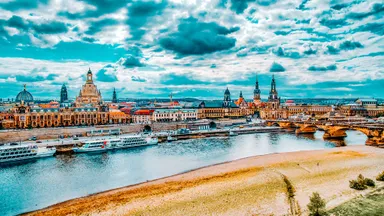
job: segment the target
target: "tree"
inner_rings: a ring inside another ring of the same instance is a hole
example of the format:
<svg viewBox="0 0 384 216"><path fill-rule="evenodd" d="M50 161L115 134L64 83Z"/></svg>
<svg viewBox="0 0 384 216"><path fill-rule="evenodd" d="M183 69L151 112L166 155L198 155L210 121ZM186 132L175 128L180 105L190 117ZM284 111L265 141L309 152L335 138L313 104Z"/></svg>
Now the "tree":
<svg viewBox="0 0 384 216"><path fill-rule="evenodd" d="M324 216L329 214L326 211L326 201L320 197L319 193L315 192L314 191L312 195L310 198L310 202L307 206L309 211L309 215L312 216Z"/></svg>

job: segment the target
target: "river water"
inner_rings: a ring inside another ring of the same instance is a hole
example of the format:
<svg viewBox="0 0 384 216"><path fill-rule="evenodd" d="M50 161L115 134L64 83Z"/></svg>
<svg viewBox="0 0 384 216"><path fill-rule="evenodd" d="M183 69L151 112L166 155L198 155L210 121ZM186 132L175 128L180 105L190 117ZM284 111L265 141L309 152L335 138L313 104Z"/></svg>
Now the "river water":
<svg viewBox="0 0 384 216"><path fill-rule="evenodd" d="M98 154L60 155L20 164L0 165L0 215L13 215L46 207L53 204L67 200L88 195L94 193L168 176L200 167L251 156L274 153L333 148L339 145L322 139L323 133L318 131L314 136L297 136L291 133L258 133L226 138L213 138L179 141L171 143L165 143L154 146L120 150ZM347 131L348 136L345 140L345 145L361 145L365 143L366 135L356 131Z"/></svg>

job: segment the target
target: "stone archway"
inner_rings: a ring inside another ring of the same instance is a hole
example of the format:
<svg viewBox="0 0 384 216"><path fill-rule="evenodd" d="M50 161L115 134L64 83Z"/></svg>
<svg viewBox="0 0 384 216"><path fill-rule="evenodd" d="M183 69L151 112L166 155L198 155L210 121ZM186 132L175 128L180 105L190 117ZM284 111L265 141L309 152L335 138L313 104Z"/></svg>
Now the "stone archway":
<svg viewBox="0 0 384 216"><path fill-rule="evenodd" d="M216 129L217 128L217 124L216 123L212 121L212 122L209 123L209 128L212 129Z"/></svg>
<svg viewBox="0 0 384 216"><path fill-rule="evenodd" d="M143 129L143 132L146 133L151 133L152 131L152 130L151 126L147 125L145 125Z"/></svg>

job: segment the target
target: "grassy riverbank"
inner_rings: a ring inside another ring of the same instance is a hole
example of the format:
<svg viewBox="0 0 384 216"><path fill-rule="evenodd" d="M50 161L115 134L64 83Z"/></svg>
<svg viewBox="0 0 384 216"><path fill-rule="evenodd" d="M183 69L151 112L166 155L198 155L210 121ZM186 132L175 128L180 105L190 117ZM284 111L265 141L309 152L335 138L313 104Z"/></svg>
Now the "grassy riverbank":
<svg viewBox="0 0 384 216"><path fill-rule="evenodd" d="M348 215L349 216L380 216L384 215L384 187L382 187L370 193L365 196L360 196L344 203L342 205L338 206L330 211L330 212L336 216Z"/></svg>
<svg viewBox="0 0 384 216"><path fill-rule="evenodd" d="M347 147L313 151L309 151L275 154L252 157L199 169L189 172L133 186L113 190L57 204L42 210L30 213L32 215L63 215L72 214L117 215L219 215L271 215L281 215L294 212L306 214L306 207L312 192L318 192L327 202L327 208L333 208L355 197L365 194L370 190L358 191L349 188L349 180L356 178L360 173L367 177L374 178L384 166L384 149L365 146L352 146ZM383 182L378 182L378 187L384 186Z"/></svg>

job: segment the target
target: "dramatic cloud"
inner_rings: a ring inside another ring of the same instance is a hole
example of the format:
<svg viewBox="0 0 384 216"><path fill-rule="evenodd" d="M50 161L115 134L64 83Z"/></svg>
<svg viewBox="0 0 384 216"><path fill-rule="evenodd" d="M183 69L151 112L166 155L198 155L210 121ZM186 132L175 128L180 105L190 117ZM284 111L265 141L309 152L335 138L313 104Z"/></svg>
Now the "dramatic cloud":
<svg viewBox="0 0 384 216"><path fill-rule="evenodd" d="M3 2L5 3L0 3L0 8L11 11L17 11L21 10L32 9L36 8L41 4L46 4L50 1L48 0L12 0L8 1Z"/></svg>
<svg viewBox="0 0 384 216"><path fill-rule="evenodd" d="M197 55L209 53L229 49L235 46L236 42L236 38L228 37L227 35L234 32L238 31L239 27L228 28L221 26L216 23L212 22L208 23L204 22L200 22L196 19L191 16L190 18L181 20L181 22L178 27L178 32L168 35L160 39L160 43L163 48L170 50L182 55Z"/></svg>
<svg viewBox="0 0 384 216"><path fill-rule="evenodd" d="M339 49L344 50L352 50L358 48L363 48L363 46L360 42L350 41L344 41L344 42L340 44Z"/></svg>
<svg viewBox="0 0 384 216"><path fill-rule="evenodd" d="M73 13L65 11L63 11L59 12L59 15L64 16L70 19L77 19L84 18L97 17L101 16L105 14L109 14L115 12L120 9L121 9L128 4L127 3L131 1L129 0L117 0L119 1L113 0L79 0L87 4L92 6L92 9L88 9L81 12Z"/></svg>
<svg viewBox="0 0 384 216"><path fill-rule="evenodd" d="M97 81L106 82L114 82L118 81L118 80L115 74L114 75L115 70L109 65L106 66L98 71L96 75L97 79Z"/></svg>
<svg viewBox="0 0 384 216"><path fill-rule="evenodd" d="M285 69L281 64L274 62L273 63L270 68L269 71L272 72L284 72L285 70Z"/></svg>
<svg viewBox="0 0 384 216"><path fill-rule="evenodd" d="M171 91L181 97L221 98L226 87L237 94L242 91L245 98L252 99L256 72L259 78L263 98L267 96L272 72L281 72L273 74L277 80L279 93L282 98L293 97L356 97L365 96L384 97L382 84L384 80L384 3L378 0L345 0L341 1L299 0L200 0L190 1L168 0L58 0L0 0L0 97L13 97L23 88L22 83L28 83L28 90L36 97L55 99L63 82L68 84L70 95L74 99L85 79L85 75L89 67L94 71L95 80L102 92L112 92L113 88L119 88L119 97L166 97Z"/></svg>
<svg viewBox="0 0 384 216"><path fill-rule="evenodd" d="M310 71L324 71L331 70L333 71L337 69L337 66L334 64L330 65L325 67L326 66L311 66L307 69Z"/></svg>
<svg viewBox="0 0 384 216"><path fill-rule="evenodd" d="M143 28L152 17L157 15L161 15L162 12L167 5L167 1L152 2L150 1L136 1L131 3L131 4L128 8L128 16L127 23L130 27L130 33L132 36L131 40L132 39L136 40L140 39L145 33L147 31Z"/></svg>

